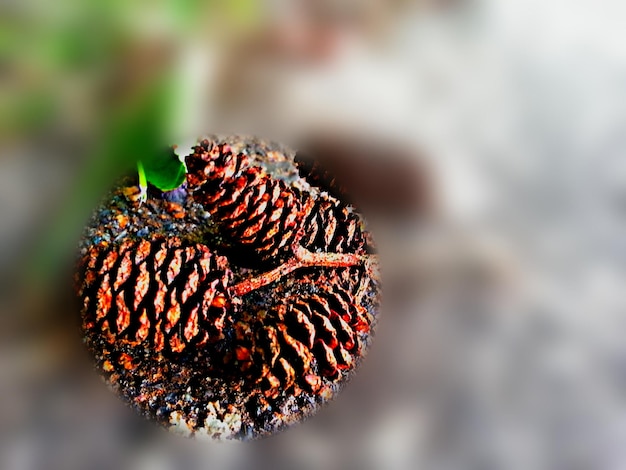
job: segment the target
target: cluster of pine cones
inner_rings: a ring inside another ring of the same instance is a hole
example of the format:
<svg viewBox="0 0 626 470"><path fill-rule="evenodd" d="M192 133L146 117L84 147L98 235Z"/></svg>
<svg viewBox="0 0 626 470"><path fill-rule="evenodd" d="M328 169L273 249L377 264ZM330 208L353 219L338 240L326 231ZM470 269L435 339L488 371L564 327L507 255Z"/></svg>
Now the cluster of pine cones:
<svg viewBox="0 0 626 470"><path fill-rule="evenodd" d="M369 331L371 317L355 297L354 273L364 267L335 268L336 273L322 286L301 290L306 293L282 299L269 309L244 312L243 303L234 292L229 257L214 253L207 246L175 238L130 239L118 244L93 246L81 262L77 277L77 292L82 305L83 327L110 342L153 351L173 361L181 353L198 348L212 348L224 352L221 366L225 374L236 374L271 398L282 393L319 392L324 380L335 381L352 368L364 349L361 336ZM294 257L295 246L314 253L347 253L366 255L372 251L369 239L352 208L325 192L314 195L291 186L251 163L246 154L235 154L228 145L203 140L186 159L188 191L210 213L220 235L248 266L266 272Z"/></svg>

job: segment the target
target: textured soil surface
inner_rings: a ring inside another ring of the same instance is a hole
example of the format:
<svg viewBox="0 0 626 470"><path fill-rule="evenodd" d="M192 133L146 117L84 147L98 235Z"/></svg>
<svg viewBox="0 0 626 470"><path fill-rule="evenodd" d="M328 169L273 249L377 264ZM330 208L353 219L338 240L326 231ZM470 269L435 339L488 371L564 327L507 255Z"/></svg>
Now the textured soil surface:
<svg viewBox="0 0 626 470"><path fill-rule="evenodd" d="M338 381L325 380L317 393L300 392L296 395L282 391L277 397L268 397L256 386L239 377L217 372L212 365L224 359L220 355L233 354L227 350L186 350L173 360L146 348L107 342L102 335L95 335L85 331L85 342L106 382L121 397L143 416L181 434L220 439L252 439L269 435L290 424L312 415L327 401L333 398L352 375L355 369L343 373ZM91 246L102 243L115 244L127 239L149 239L156 236L175 237L208 245L213 252L222 253L225 242L216 235L210 215L198 204L194 203L184 187L166 194L150 190L147 202L138 203L136 181L129 176L117 183L93 214L81 240L79 256L83 257ZM352 269L357 276L368 276L362 268L327 268L319 267L298 270L273 283L243 296L240 312L256 312L271 308L283 299L298 293L315 293L342 269ZM230 144L235 151L245 151L275 176L301 189L317 191L300 178L293 162L293 152L277 144L253 138L232 137L218 140ZM357 361L357 366L369 346L377 318L379 287L377 280L365 279L368 286L361 302L371 319L371 331L359 333L363 351ZM235 282L260 274L253 270L230 263Z"/></svg>

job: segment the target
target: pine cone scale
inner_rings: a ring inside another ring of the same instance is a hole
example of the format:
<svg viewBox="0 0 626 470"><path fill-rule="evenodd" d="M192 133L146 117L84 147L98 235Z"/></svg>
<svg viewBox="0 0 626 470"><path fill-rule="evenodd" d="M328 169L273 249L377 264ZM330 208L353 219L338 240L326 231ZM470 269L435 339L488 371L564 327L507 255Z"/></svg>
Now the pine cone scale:
<svg viewBox="0 0 626 470"><path fill-rule="evenodd" d="M297 364L298 368L305 373L308 372L312 358L308 348L302 343L290 335L285 324L278 324L278 330L280 331L283 342L283 351L286 357Z"/></svg>
<svg viewBox="0 0 626 470"><path fill-rule="evenodd" d="M315 325L311 321L305 310L301 309L304 307L296 303L290 311L291 315L286 315L285 322L290 328L290 330L294 332L294 338L295 338L305 344L308 348L312 348L315 339L316 331Z"/></svg>

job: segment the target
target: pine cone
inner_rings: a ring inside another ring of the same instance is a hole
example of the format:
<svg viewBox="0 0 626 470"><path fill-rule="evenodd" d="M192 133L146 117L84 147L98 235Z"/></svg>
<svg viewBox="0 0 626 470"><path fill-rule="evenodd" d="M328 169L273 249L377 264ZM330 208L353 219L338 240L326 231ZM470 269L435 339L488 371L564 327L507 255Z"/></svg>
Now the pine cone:
<svg viewBox="0 0 626 470"><path fill-rule="evenodd" d="M180 353L189 345L200 346L221 338L230 301L227 289L231 276L224 257L213 255L204 245L184 243L175 238L171 239L141 240L127 240L120 244L107 247L100 245L92 247L82 262L77 281L78 294L83 306L82 312L84 329L102 336L112 343L119 339L132 346L144 345L165 353Z"/></svg>
<svg viewBox="0 0 626 470"><path fill-rule="evenodd" d="M306 248L312 251L343 253L353 253L362 254L371 250L363 230L361 221L358 215L352 211L350 207L326 193L321 193L315 200L313 205L304 219L302 233L299 243Z"/></svg>
<svg viewBox="0 0 626 470"><path fill-rule="evenodd" d="M195 152L187 158L189 186L195 200L201 203L214 219L222 235L233 241L238 248L244 248L249 261L253 264L257 261L265 262L279 258L288 253L298 233L302 219L301 204L297 194L281 180L273 179L260 167L245 167L248 158L242 154L235 157L227 145L212 147L205 141L195 148Z"/></svg>
<svg viewBox="0 0 626 470"><path fill-rule="evenodd" d="M249 318L244 318L235 324L236 335L233 362L253 383L259 384L267 397L274 398L282 391L293 391L297 394L300 390L315 393L323 386L322 378L337 382L344 373L352 369L363 351L359 333L369 332L370 318L365 309L359 305L354 304L350 294L335 284L329 289L316 294L287 299L282 305L268 312L256 313Z"/></svg>

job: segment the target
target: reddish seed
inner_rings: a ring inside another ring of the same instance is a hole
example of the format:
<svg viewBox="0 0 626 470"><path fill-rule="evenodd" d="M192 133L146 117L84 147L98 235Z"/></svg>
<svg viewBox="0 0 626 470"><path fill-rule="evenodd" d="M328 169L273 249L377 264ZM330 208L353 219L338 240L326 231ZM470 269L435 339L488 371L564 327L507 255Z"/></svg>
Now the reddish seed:
<svg viewBox="0 0 626 470"><path fill-rule="evenodd" d="M213 300L211 304L212 307L221 308L225 307L227 303L227 298L221 295L217 295Z"/></svg>
<svg viewBox="0 0 626 470"><path fill-rule="evenodd" d="M117 223L118 221L118 226L122 229L126 227L129 221L129 218L125 215L121 214L116 217Z"/></svg>
<svg viewBox="0 0 626 470"><path fill-rule="evenodd" d="M119 363L127 370L132 370L136 367L133 362L131 356L125 353L121 353L119 360Z"/></svg>
<svg viewBox="0 0 626 470"><path fill-rule="evenodd" d="M237 347L235 351L236 357L238 361L246 361L250 360L251 357L250 352L247 348L240 346L238 347Z"/></svg>

